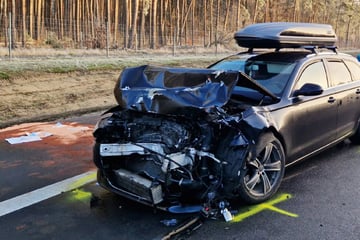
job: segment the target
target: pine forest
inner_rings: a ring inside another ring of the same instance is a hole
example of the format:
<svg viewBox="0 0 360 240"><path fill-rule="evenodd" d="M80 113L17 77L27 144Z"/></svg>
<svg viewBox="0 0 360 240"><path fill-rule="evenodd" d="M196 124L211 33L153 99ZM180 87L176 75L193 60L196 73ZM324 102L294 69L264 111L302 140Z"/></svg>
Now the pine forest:
<svg viewBox="0 0 360 240"><path fill-rule="evenodd" d="M174 45L179 46L193 46L208 47L217 44L226 45L233 42L234 32L249 24L263 22L307 22L332 24L338 36L338 46L342 48L360 48L360 7L359 0L0 0L0 46L25 47L34 47L48 45L55 48L102 48L106 47L124 49L156 49Z"/></svg>

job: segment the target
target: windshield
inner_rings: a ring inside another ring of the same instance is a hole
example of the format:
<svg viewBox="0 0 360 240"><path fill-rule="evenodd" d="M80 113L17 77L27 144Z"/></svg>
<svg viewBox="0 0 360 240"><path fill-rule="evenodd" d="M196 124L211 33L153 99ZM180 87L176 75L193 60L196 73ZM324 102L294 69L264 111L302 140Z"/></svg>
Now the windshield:
<svg viewBox="0 0 360 240"><path fill-rule="evenodd" d="M221 61L211 66L210 68L216 70L226 70L239 71L244 72L246 59L227 59L223 61Z"/></svg>
<svg viewBox="0 0 360 240"><path fill-rule="evenodd" d="M254 61L248 60L245 65L245 73L248 75L258 83L273 93L277 95L281 95L288 81L291 74L294 69L296 64L292 62L287 62L265 61Z"/></svg>
<svg viewBox="0 0 360 240"><path fill-rule="evenodd" d="M226 58L209 67L212 69L219 70L227 70L238 71L243 72L249 76L259 84L274 94L278 96L282 94L291 74L295 67L296 63L295 61L288 59L284 61L277 61L277 59L271 58L262 59L260 54L256 56L248 54L245 54L241 56L237 55ZM235 87L234 94L240 94L242 91L247 92L253 92L256 90L247 89L243 87Z"/></svg>
<svg viewBox="0 0 360 240"><path fill-rule="evenodd" d="M244 72L245 68L245 64L248 59L252 57L258 55L255 53L249 53L245 52L247 53L240 53L236 55L233 55L219 61L208 67L208 68L216 70L224 70L239 71Z"/></svg>

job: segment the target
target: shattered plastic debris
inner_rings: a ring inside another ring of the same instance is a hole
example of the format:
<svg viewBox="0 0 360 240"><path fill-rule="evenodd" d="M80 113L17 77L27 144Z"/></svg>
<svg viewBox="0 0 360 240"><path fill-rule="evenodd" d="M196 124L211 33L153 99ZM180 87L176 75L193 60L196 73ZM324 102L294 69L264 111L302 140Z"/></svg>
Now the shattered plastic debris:
<svg viewBox="0 0 360 240"><path fill-rule="evenodd" d="M55 128L65 128L69 131L75 132L79 132L89 130L89 127L85 126L77 126L65 125L60 122L58 122L52 127Z"/></svg>
<svg viewBox="0 0 360 240"><path fill-rule="evenodd" d="M219 206L218 206L220 210L220 212L223 216L226 222L232 221L233 217L231 213L228 209L229 203L226 201L220 201Z"/></svg>
<svg viewBox="0 0 360 240"><path fill-rule="evenodd" d="M226 208L222 210L221 211L222 215L223 215L226 222L228 222L232 220L233 218L233 217L230 211Z"/></svg>
<svg viewBox="0 0 360 240"><path fill-rule="evenodd" d="M64 126L61 122L57 122L54 127L64 127Z"/></svg>
<svg viewBox="0 0 360 240"><path fill-rule="evenodd" d="M47 132L33 132L31 133L27 133L25 136L15 137L5 139L8 143L13 144L17 144L29 142L40 141L44 138L45 138L52 135L51 133Z"/></svg>
<svg viewBox="0 0 360 240"><path fill-rule="evenodd" d="M177 225L178 221L177 223L177 219L166 219L159 221L164 224L164 225L170 227L168 226L173 226Z"/></svg>
<svg viewBox="0 0 360 240"><path fill-rule="evenodd" d="M175 236L179 236L179 237L175 239L182 239L184 238L180 238L180 234L181 235L187 234L185 235L188 236L202 226L203 222L203 218L200 216L196 216L187 221L183 224L181 224L173 230L165 235L160 239L165 240L174 239Z"/></svg>

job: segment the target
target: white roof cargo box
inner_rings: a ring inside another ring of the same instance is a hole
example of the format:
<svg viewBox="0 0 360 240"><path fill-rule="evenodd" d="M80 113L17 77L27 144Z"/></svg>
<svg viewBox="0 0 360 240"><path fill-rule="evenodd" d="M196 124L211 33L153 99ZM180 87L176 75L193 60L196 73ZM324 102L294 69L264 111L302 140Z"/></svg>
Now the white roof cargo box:
<svg viewBox="0 0 360 240"><path fill-rule="evenodd" d="M249 48L297 48L306 46L327 47L335 46L337 39L336 35L331 25L323 24L304 23L284 22L272 22L270 23L261 23L250 25L235 33L234 39L235 38L239 46Z"/></svg>

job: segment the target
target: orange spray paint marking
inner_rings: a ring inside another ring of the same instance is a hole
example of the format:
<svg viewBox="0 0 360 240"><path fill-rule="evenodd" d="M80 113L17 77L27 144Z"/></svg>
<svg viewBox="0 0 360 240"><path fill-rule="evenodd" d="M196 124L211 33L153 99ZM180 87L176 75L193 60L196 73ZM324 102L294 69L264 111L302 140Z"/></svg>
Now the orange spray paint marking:
<svg viewBox="0 0 360 240"><path fill-rule="evenodd" d="M1 159L0 164L0 168L14 168L25 164L33 168L48 169L48 171L42 171L40 175L32 175L38 178L52 179L56 176L62 178L66 178L94 169L94 165L92 161L92 149L94 142L94 138L92 135L94 125L88 124L82 124L75 122L64 122L60 123L54 122L37 122L21 124L10 127L4 129L0 129L0 141L3 142L6 138L18 137L33 133L51 133L39 141L16 144L9 144L10 154L13 152L23 154L18 156L18 160L7 161L6 159ZM35 154L27 155L32 150ZM37 153L39 156L35 157Z"/></svg>

